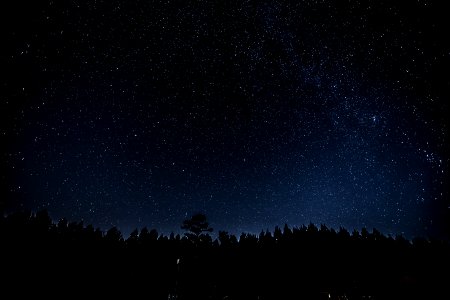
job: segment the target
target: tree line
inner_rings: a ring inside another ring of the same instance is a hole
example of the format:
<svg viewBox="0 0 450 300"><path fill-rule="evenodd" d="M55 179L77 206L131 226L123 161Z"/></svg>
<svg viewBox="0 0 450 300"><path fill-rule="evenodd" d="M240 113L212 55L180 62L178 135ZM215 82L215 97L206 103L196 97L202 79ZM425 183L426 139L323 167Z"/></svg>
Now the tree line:
<svg viewBox="0 0 450 300"><path fill-rule="evenodd" d="M68 222L65 218L54 223L45 210L36 213L18 212L0 217L0 231L3 279L0 285L4 292L11 288L13 293L63 290L79 293L96 291L104 295L125 292L130 298L134 293L147 295L149 299L397 299L429 297L434 293L444 293L449 280L449 244L443 241L417 238L410 241L401 236L387 236L374 229L348 232L344 227L338 230L322 225L318 227L313 224L297 227L275 227L273 231L263 231L259 234L242 233L239 237L220 230L214 240L209 234L212 230L203 214L198 214L181 223L181 228L187 231L184 235L172 233L168 236L159 234L156 229L135 229L126 239L115 226L105 232L80 222ZM28 290L12 289L15 285L34 287Z"/></svg>

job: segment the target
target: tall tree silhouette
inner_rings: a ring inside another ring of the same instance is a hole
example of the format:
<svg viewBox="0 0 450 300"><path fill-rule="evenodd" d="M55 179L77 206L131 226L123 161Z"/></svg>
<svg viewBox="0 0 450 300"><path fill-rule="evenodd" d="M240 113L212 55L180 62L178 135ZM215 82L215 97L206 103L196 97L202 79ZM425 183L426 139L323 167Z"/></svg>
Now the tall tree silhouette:
<svg viewBox="0 0 450 300"><path fill-rule="evenodd" d="M123 238L121 233L116 227L112 227L106 232L105 237L104 237L107 242L116 244L117 243L123 242Z"/></svg>
<svg viewBox="0 0 450 300"><path fill-rule="evenodd" d="M207 221L206 215L199 213L194 215L189 219L185 220L181 226L181 229L187 230L188 232L184 234L188 237L193 238L197 238L204 232L212 232L213 230L209 225Z"/></svg>

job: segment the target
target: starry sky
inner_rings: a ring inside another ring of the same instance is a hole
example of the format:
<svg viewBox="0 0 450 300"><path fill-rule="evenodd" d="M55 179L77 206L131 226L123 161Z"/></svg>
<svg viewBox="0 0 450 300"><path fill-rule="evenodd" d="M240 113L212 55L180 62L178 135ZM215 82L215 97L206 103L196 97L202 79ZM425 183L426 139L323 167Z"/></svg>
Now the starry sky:
<svg viewBox="0 0 450 300"><path fill-rule="evenodd" d="M1 3L0 96L1 211L47 209L52 217L83 221L105 229L115 225L125 233L145 226L165 232L178 231L182 221L196 212L205 212L214 230L257 232L279 225L323 224L338 229L341 225L349 230L374 227L387 234L448 236L450 213L448 197L449 146L448 117L449 113L450 67L449 19L442 1L410 1L406 5L388 1L205 1L98 0L44 1L17 1Z"/></svg>

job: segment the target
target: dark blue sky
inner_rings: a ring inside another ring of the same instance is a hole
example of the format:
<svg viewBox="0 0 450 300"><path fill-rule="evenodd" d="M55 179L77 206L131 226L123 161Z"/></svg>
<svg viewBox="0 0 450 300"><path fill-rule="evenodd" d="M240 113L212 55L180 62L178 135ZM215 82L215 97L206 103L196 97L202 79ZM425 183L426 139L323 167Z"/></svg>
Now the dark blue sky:
<svg viewBox="0 0 450 300"><path fill-rule="evenodd" d="M450 47L447 36L448 20L439 4L432 1L416 1L406 5L376 1L332 3L328 1L111 1L37 1L30 6L18 1L13 4L2 4L1 97L2 211L47 209L55 219L65 217L90 223L105 229L115 225L125 232L146 226L165 232L178 231L182 220L199 211L207 214L213 228L237 233L244 231L256 232L286 223L294 227L311 222L337 228L377 228L384 233L414 235L448 235L449 223L448 179L449 151L448 115Z"/></svg>

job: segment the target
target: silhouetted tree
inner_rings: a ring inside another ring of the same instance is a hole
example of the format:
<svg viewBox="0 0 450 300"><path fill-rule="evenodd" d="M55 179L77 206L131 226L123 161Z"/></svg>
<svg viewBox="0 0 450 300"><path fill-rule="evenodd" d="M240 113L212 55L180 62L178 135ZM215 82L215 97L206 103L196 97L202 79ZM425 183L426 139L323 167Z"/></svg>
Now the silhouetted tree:
<svg viewBox="0 0 450 300"><path fill-rule="evenodd" d="M283 235L286 240L290 240L292 237L292 231L286 223L283 230Z"/></svg>
<svg viewBox="0 0 450 300"><path fill-rule="evenodd" d="M275 241L279 242L280 240L281 242L282 237L282 233L281 229L277 226L275 226L274 233L274 237Z"/></svg>
<svg viewBox="0 0 450 300"><path fill-rule="evenodd" d="M364 227L363 229L362 227L361 233L361 237L363 240L367 240L369 239L369 235L370 235L367 229Z"/></svg>
<svg viewBox="0 0 450 300"><path fill-rule="evenodd" d="M213 230L209 225L207 221L206 215L199 213L194 215L189 219L185 220L180 228L188 231L185 235L190 238L198 238L201 233L206 232L212 232Z"/></svg>
<svg viewBox="0 0 450 300"><path fill-rule="evenodd" d="M130 235L126 241L128 245L133 247L137 245L139 240L139 232L137 228L130 233Z"/></svg>
<svg viewBox="0 0 450 300"><path fill-rule="evenodd" d="M219 231L218 236L220 243L221 246L226 248L227 247L231 246L231 239L229 233L225 231Z"/></svg>
<svg viewBox="0 0 450 300"><path fill-rule="evenodd" d="M123 238L121 232L115 227L111 227L107 232L105 236L105 240L109 242L116 243L122 242L123 240Z"/></svg>
<svg viewBox="0 0 450 300"><path fill-rule="evenodd" d="M313 225L312 221L308 226L307 228L307 232L311 235L315 235L318 231L318 229L314 223Z"/></svg>
<svg viewBox="0 0 450 300"><path fill-rule="evenodd" d="M34 226L38 229L42 231L47 231L51 228L52 224L52 221L46 210L44 210L36 213L34 220Z"/></svg>
<svg viewBox="0 0 450 300"><path fill-rule="evenodd" d="M153 243L155 243L157 240L159 235L157 231L154 229L153 228L150 232L145 226L144 228L142 228L140 233L139 236L139 242L142 244L147 245Z"/></svg>
<svg viewBox="0 0 450 300"><path fill-rule="evenodd" d="M342 240L348 240L350 236L349 232L344 228L342 227L340 227L338 234L339 238Z"/></svg>

